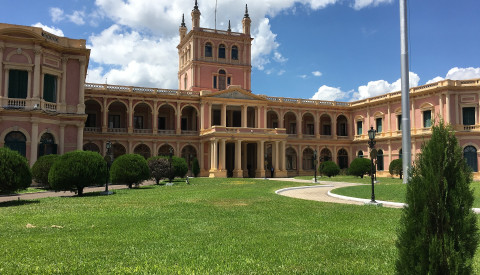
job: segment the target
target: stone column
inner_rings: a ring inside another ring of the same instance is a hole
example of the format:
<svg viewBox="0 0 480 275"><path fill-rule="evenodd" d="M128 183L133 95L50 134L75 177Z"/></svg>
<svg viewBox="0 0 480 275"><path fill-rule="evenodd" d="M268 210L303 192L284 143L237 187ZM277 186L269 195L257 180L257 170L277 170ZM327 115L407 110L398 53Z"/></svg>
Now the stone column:
<svg viewBox="0 0 480 275"><path fill-rule="evenodd" d="M204 143L201 141L200 140L199 147L199 156L197 158L199 162L200 170L200 172L202 172L206 170L205 168L204 159Z"/></svg>
<svg viewBox="0 0 480 275"><path fill-rule="evenodd" d="M3 83L3 56L5 45L4 47L4 42L0 42L0 102L1 104L1 99L4 95L1 91L1 90ZM5 91L5 93L8 93L8 91ZM5 97L7 97L6 95Z"/></svg>
<svg viewBox="0 0 480 275"><path fill-rule="evenodd" d="M264 155L264 143L266 143L262 140L257 142L257 166L256 177L264 177L265 175L264 160L265 162Z"/></svg>
<svg viewBox="0 0 480 275"><path fill-rule="evenodd" d="M282 170L279 166L279 156L280 158L279 149L279 141L275 141L274 143L274 147L272 151L274 152L274 165L275 173L278 173L278 171Z"/></svg>
<svg viewBox="0 0 480 275"><path fill-rule="evenodd" d="M38 143L39 145L38 136L38 123L36 122L32 122L31 142L30 147L30 166L31 166L36 162L38 153Z"/></svg>
<svg viewBox="0 0 480 275"><path fill-rule="evenodd" d="M40 102L36 102L40 99L40 94L41 74L41 62L42 48L39 46L35 46L34 51L35 57L33 81L33 99L36 101L32 103L32 104L36 104ZM30 91L27 92L30 93Z"/></svg>
<svg viewBox="0 0 480 275"><path fill-rule="evenodd" d="M237 140L235 144L235 167L233 176L236 177L243 177L243 172L241 167L242 161L242 142L241 140Z"/></svg>
<svg viewBox="0 0 480 275"><path fill-rule="evenodd" d="M59 154L62 155L64 154L65 135L65 126L64 124L60 124L59 143Z"/></svg>
<svg viewBox="0 0 480 275"><path fill-rule="evenodd" d="M210 172L213 172L217 170L217 140L213 139L215 140L211 140L210 158L211 163L210 164Z"/></svg>
<svg viewBox="0 0 480 275"><path fill-rule="evenodd" d="M391 106L389 101L387 109L387 116L388 116L387 118L388 128L387 128L390 135L391 135L392 131L394 131L393 127L391 125Z"/></svg>
<svg viewBox="0 0 480 275"><path fill-rule="evenodd" d="M333 115L333 119L331 127L332 127L332 135L333 139L337 139L337 119L338 117L336 113Z"/></svg>
<svg viewBox="0 0 480 275"><path fill-rule="evenodd" d="M284 111L282 108L279 113L278 122L279 120L279 128L285 128L284 121Z"/></svg>
<svg viewBox="0 0 480 275"><path fill-rule="evenodd" d="M411 128L412 134L415 134L416 130L415 132L416 127L415 122L415 103L413 98L411 98L410 116L411 120Z"/></svg>
<svg viewBox="0 0 480 275"><path fill-rule="evenodd" d="M303 170L303 155L302 146L300 145L298 145L298 167L297 167L299 172L303 172L304 168Z"/></svg>
<svg viewBox="0 0 480 275"><path fill-rule="evenodd" d="M450 94L448 93L447 92L445 102L446 106L446 110L445 121L447 124L450 123Z"/></svg>
<svg viewBox="0 0 480 275"><path fill-rule="evenodd" d="M80 72L79 89L79 93L77 109L77 114L81 114L85 113L85 106L84 101L85 95L84 97L85 83L86 65L86 61L84 57L83 57L79 60L80 64Z"/></svg>
<svg viewBox="0 0 480 275"><path fill-rule="evenodd" d="M66 95L67 75L67 69L68 57L62 57L62 80L60 96L59 100L60 106L59 105L61 113L62 112L66 112Z"/></svg>
<svg viewBox="0 0 480 275"><path fill-rule="evenodd" d="M244 128L248 127L247 126L247 111L248 109L246 105L242 105L242 117L241 126Z"/></svg>
<svg viewBox="0 0 480 275"><path fill-rule="evenodd" d="M221 111L221 126L226 127L226 106L227 108L226 104L222 104Z"/></svg>
<svg viewBox="0 0 480 275"><path fill-rule="evenodd" d="M105 97L103 98L103 102L102 111L103 109L102 116L102 133L106 133L108 128L108 113L107 98Z"/></svg>
<svg viewBox="0 0 480 275"><path fill-rule="evenodd" d="M297 136L300 138L302 138L303 135L302 130L302 118L301 114L299 115L298 111L297 113L297 120L296 118L297 126L296 124Z"/></svg>
<svg viewBox="0 0 480 275"><path fill-rule="evenodd" d="M443 94L439 94L439 103L440 115L444 120L445 118L443 114L444 109L443 102Z"/></svg>
<svg viewBox="0 0 480 275"><path fill-rule="evenodd" d="M208 103L208 116L206 128L211 128L212 126L212 104L210 103Z"/></svg>
<svg viewBox="0 0 480 275"><path fill-rule="evenodd" d="M243 171L243 173L244 177L248 177L247 160L248 153L247 152L247 143L245 142L244 141L241 145L242 152L244 152L245 153L243 158L242 159L241 164L241 168Z"/></svg>
<svg viewBox="0 0 480 275"><path fill-rule="evenodd" d="M321 138L320 137L319 125L320 123L318 114L318 110L316 113L315 111L314 124L314 134L317 139Z"/></svg>
<svg viewBox="0 0 480 275"><path fill-rule="evenodd" d="M154 135L157 134L158 128L158 101L154 101L153 112L152 117L153 115L152 124L153 122L152 129Z"/></svg>
<svg viewBox="0 0 480 275"><path fill-rule="evenodd" d="M280 153L281 159L281 170L286 172L286 141L281 141L281 149Z"/></svg>
<svg viewBox="0 0 480 275"><path fill-rule="evenodd" d="M225 149L226 145L225 143L225 139L220 139L219 154L219 161L220 159L218 170L224 171L225 169L226 171L225 158Z"/></svg>
<svg viewBox="0 0 480 275"><path fill-rule="evenodd" d="M83 142L84 124L82 123L77 125L77 150L83 150Z"/></svg>
<svg viewBox="0 0 480 275"><path fill-rule="evenodd" d="M179 135L181 134L181 107L180 102L177 102L177 106L176 119L176 134Z"/></svg>
<svg viewBox="0 0 480 275"><path fill-rule="evenodd" d="M205 107L203 102L200 102L200 131L204 130L205 128L205 123L204 119L205 119L204 113L205 111Z"/></svg>
<svg viewBox="0 0 480 275"><path fill-rule="evenodd" d="M459 118L460 119L459 102L459 96L457 92L455 95L455 106L454 104L455 108L455 122L457 125L460 124Z"/></svg>
<svg viewBox="0 0 480 275"><path fill-rule="evenodd" d="M127 109L128 121L128 125L127 129L128 133L133 133L133 115L134 117L133 103L131 99L129 99L128 110Z"/></svg>

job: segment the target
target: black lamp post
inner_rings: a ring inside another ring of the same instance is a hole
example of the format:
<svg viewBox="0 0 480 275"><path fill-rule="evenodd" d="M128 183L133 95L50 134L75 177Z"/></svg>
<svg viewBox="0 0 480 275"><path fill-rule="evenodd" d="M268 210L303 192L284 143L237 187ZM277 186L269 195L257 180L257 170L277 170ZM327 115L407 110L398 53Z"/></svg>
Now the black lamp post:
<svg viewBox="0 0 480 275"><path fill-rule="evenodd" d="M110 168L112 164L113 160L113 156L111 148L112 147L112 143L109 141L107 141L106 146L107 151L106 152L105 159L107 163L107 175L105 187L105 191L103 193L104 195L108 195L112 194L112 192L108 190L109 181L110 177Z"/></svg>
<svg viewBox="0 0 480 275"><path fill-rule="evenodd" d="M314 150L313 158L314 162L314 182L317 183L317 150Z"/></svg>
<svg viewBox="0 0 480 275"><path fill-rule="evenodd" d="M171 184L173 175L172 167L172 161L173 153L173 149L171 146L169 149L169 161L170 169L169 167L170 173L170 175L169 180Z"/></svg>
<svg viewBox="0 0 480 275"><path fill-rule="evenodd" d="M371 158L371 182L372 188L371 199L371 203L376 203L375 199L374 188L374 159L376 156L374 149L375 143L376 143L374 139L375 139L376 130L372 129L374 128L372 126L370 130L368 130L369 141L368 144L371 149L372 149L371 152L370 156Z"/></svg>

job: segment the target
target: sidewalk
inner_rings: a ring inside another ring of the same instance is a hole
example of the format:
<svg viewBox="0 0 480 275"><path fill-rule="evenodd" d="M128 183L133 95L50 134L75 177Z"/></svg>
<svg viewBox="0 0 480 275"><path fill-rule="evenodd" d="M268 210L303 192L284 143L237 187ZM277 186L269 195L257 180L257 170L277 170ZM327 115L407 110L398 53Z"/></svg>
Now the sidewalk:
<svg viewBox="0 0 480 275"><path fill-rule="evenodd" d="M46 192L26 193L22 194L4 195L0 196L0 203L5 202L19 200L32 200L44 198L49 197L72 197L77 195L73 192L67 191L53 192L55 191L44 191ZM84 188L84 194L96 192L101 192L105 191L105 186L101 187L88 187ZM125 185L109 185L109 190L127 189L129 187ZM155 185L155 181L150 180L142 183L141 186Z"/></svg>

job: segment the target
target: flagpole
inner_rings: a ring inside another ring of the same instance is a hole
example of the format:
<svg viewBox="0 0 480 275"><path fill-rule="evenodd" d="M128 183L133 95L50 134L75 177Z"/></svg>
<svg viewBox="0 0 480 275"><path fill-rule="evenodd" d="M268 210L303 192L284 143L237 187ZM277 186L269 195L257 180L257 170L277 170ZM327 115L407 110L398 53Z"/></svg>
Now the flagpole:
<svg viewBox="0 0 480 275"><path fill-rule="evenodd" d="M403 178L403 183L408 183L408 175L411 165L411 131L410 127L409 88L409 74L408 51L408 40L407 17L407 0L399 0L400 8L400 23L401 45L401 85L402 125L402 156Z"/></svg>
<svg viewBox="0 0 480 275"><path fill-rule="evenodd" d="M219 0L216 0L215 11L215 31L216 29L216 25L217 17L216 19L217 15L217 1Z"/></svg>

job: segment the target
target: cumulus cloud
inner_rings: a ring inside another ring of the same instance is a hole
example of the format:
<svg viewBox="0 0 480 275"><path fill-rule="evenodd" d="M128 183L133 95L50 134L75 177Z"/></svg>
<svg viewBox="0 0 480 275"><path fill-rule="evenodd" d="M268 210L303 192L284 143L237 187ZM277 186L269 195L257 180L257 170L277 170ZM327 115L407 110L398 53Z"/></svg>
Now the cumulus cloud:
<svg viewBox="0 0 480 275"><path fill-rule="evenodd" d="M65 14L65 12L61 9L57 7L53 7L49 9L49 11L52 22L56 23L62 21L66 19L71 22L78 25L82 25L85 24L84 17L85 19L85 11L75 11L71 14Z"/></svg>
<svg viewBox="0 0 480 275"><path fill-rule="evenodd" d="M341 90L341 88L330 87L325 85L322 85L318 90L311 99L321 100L334 101L338 101L344 99L348 94L348 93Z"/></svg>
<svg viewBox="0 0 480 275"><path fill-rule="evenodd" d="M319 71L316 71L312 72L313 75L317 77L323 76L321 75L323 74Z"/></svg>
<svg viewBox="0 0 480 275"><path fill-rule="evenodd" d="M438 76L433 79L428 81L427 84L433 83L444 79L457 80L464 80L471 79L480 78L480 67L474 68L473 67L463 68L454 67L448 71L445 77L445 78Z"/></svg>
<svg viewBox="0 0 480 275"><path fill-rule="evenodd" d="M74 11L71 15L67 15L67 18L72 22L78 25L82 25L85 24L84 18L85 16L85 12L83 11Z"/></svg>
<svg viewBox="0 0 480 275"><path fill-rule="evenodd" d="M51 18L54 23L62 21L64 18L64 11L62 9L55 7L53 7L49 10Z"/></svg>
<svg viewBox="0 0 480 275"><path fill-rule="evenodd" d="M358 92L354 94L354 99L358 99L358 100L376 96L392 92L401 90L401 79L399 78L396 82L390 83L385 80L370 81L367 85L363 85L358 88ZM414 87L419 85L420 77L415 73L410 71L409 76L409 83L410 87Z"/></svg>
<svg viewBox="0 0 480 275"><path fill-rule="evenodd" d="M355 0L353 6L354 9L358 10L371 6L375 7L381 4L388 4L393 2L393 0Z"/></svg>
<svg viewBox="0 0 480 275"><path fill-rule="evenodd" d="M61 29L44 25L41 23L39 22L31 26L36 27L37 27L41 28L46 31L55 35L63 37L64 35L63 31Z"/></svg>

